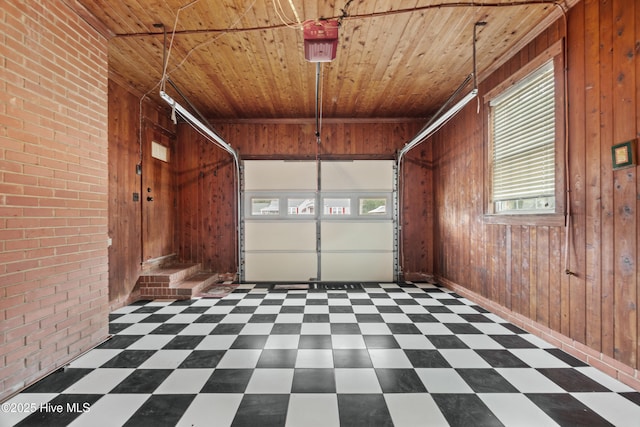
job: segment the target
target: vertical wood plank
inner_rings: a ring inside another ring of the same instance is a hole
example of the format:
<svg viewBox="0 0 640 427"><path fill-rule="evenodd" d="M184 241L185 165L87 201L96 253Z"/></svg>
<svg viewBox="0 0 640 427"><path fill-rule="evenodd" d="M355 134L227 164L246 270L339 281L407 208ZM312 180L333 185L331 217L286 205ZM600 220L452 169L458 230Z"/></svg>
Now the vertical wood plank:
<svg viewBox="0 0 640 427"><path fill-rule="evenodd" d="M510 287L508 290L508 297L509 308L517 312L521 312L520 307L520 296L522 284L522 269L525 262L522 257L522 249L521 226L515 225L510 227L511 229L511 248L512 246L511 279Z"/></svg>
<svg viewBox="0 0 640 427"><path fill-rule="evenodd" d="M532 263L532 253L533 247L531 239L531 227L525 226L521 226L522 252L522 271L520 293L519 297L520 301L519 305L520 309L519 313L529 317L530 313L530 291L532 270L536 267Z"/></svg>
<svg viewBox="0 0 640 427"><path fill-rule="evenodd" d="M601 350L601 249L601 188L600 176L601 172L600 145L600 51L599 0L585 0L585 114L586 118L585 123L585 153L589 165L586 171L586 269L585 273L587 322L586 323L586 344L597 350Z"/></svg>
<svg viewBox="0 0 640 427"><path fill-rule="evenodd" d="M509 309L511 308L511 304L513 285L513 279L512 275L513 269L513 261L515 257L512 245L512 229L511 225L506 226L505 235L506 242L505 253L506 260L505 275L505 285L503 299L503 305Z"/></svg>
<svg viewBox="0 0 640 427"><path fill-rule="evenodd" d="M613 174L609 160L611 155L610 150L613 143L613 12L613 0L600 1L599 37L600 41L600 140L602 164L600 169L601 189L601 246L600 250L601 262L602 295L601 300L601 347L604 354L614 358L615 301L614 296L615 283L614 268L614 231L615 217L613 195Z"/></svg>
<svg viewBox="0 0 640 427"><path fill-rule="evenodd" d="M537 307L538 303L537 296L537 284L539 275L538 254L538 227L532 225L529 229L529 236L531 247L529 258L530 269L529 270L529 276L527 280L529 284L528 307L526 307L526 316L532 319L536 318Z"/></svg>
<svg viewBox="0 0 640 427"><path fill-rule="evenodd" d="M586 256L585 235L585 182L586 170L585 147L584 108L574 108L569 111L569 128L570 146L569 150L570 190L569 196L571 200L572 224L570 244L572 256L569 269L575 274L569 278L569 336L584 344L586 337L586 325L585 260ZM571 48L568 53L568 67L572 71L569 83L569 101L572 106L584 106L585 94L585 84L584 67L585 61L584 18L584 2L576 4L569 12L569 25L570 29L568 43Z"/></svg>
<svg viewBox="0 0 640 427"><path fill-rule="evenodd" d="M615 227L615 283L614 296L615 300L614 327L614 356L622 362L635 366L637 333L636 300L637 296L635 268L636 264L635 234L636 230L635 208L636 204L635 182L636 178L635 173L629 169L614 172L614 191L615 209L618 215Z"/></svg>
<svg viewBox="0 0 640 427"><path fill-rule="evenodd" d="M637 220L636 216L637 192L637 181L635 167L614 172L614 205L617 216L615 226L615 326L614 331L615 357L622 362L635 367L637 362L637 301ZM614 131L613 136L615 144L636 137L635 63L635 2L631 3L619 0L613 0L614 18L613 61L614 67L614 100L613 107Z"/></svg>
<svg viewBox="0 0 640 427"><path fill-rule="evenodd" d="M484 295L494 301L498 301L499 295L499 283L502 279L501 274L502 272L500 267L501 265L502 255L500 251L500 244L501 228L505 226L498 224L494 224L491 228L491 233L489 238L491 251L491 264L489 268L491 273L490 277L490 281L487 285L487 293Z"/></svg>
<svg viewBox="0 0 640 427"><path fill-rule="evenodd" d="M636 119L635 128L635 137L640 136L640 58L640 8L636 5L634 10L635 14L635 26L634 30L635 42L634 56L635 68L635 85L636 89L635 100ZM638 304L640 304L640 284L637 279L638 273L638 266L640 262L637 257L636 261L636 298L635 302L637 322L636 329L636 370L640 364L640 315L637 310ZM637 245L640 244L640 226L636 224L637 231L636 242L636 255L640 258L640 252ZM640 197L637 197L636 210L636 219L640 208ZM636 180L636 192L640 186L640 183ZM637 173L637 167L636 172L638 180L640 177Z"/></svg>
<svg viewBox="0 0 640 427"><path fill-rule="evenodd" d="M563 264L562 249L564 240L563 237L562 229L558 227L554 227L550 229L550 262L549 295L549 327L557 331L561 330L561 305L562 297L561 293L562 287L561 281L563 277L566 277L564 273Z"/></svg>
<svg viewBox="0 0 640 427"><path fill-rule="evenodd" d="M501 225L496 228L497 233L496 237L497 263L496 269L497 268L496 280L494 280L492 288L492 299L498 302L502 305L504 305L506 296L504 290L506 286L505 284L507 263L506 258L506 239L507 225Z"/></svg>
<svg viewBox="0 0 640 427"><path fill-rule="evenodd" d="M549 227L537 227L537 238L536 242L537 256L536 266L537 266L535 309L535 320L545 326L549 326L549 319L550 311L549 304L550 268L550 244Z"/></svg>

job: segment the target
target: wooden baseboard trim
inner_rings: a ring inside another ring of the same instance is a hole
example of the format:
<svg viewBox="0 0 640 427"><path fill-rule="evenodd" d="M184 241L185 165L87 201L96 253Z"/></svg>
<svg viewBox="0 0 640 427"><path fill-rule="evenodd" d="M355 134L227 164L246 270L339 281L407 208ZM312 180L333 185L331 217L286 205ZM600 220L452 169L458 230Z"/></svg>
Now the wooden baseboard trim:
<svg viewBox="0 0 640 427"><path fill-rule="evenodd" d="M478 304L526 331L552 344L580 360L616 379L634 389L640 392L640 371L622 363L609 356L604 354L543 325L538 323L495 302L445 278L437 277L437 282L468 299Z"/></svg>

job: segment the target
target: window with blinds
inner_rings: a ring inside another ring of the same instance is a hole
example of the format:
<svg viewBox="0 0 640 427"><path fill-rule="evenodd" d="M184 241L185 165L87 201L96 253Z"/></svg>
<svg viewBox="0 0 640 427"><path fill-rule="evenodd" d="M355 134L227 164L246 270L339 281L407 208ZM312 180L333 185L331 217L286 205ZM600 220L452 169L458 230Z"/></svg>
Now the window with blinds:
<svg viewBox="0 0 640 427"><path fill-rule="evenodd" d="M492 153L492 198L494 213L544 213L555 212L555 89L553 61L549 61L515 85L489 102L490 110Z"/></svg>

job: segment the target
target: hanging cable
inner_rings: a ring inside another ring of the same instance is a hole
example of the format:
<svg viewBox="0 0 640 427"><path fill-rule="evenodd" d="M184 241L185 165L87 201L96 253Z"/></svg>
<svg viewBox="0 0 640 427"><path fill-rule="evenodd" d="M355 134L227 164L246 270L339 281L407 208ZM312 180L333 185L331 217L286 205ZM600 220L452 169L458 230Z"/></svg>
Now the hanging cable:
<svg viewBox="0 0 640 427"><path fill-rule="evenodd" d="M563 71L564 113L563 117L564 123L564 158L565 180L565 190L566 194L565 201L566 206L565 213L565 222L564 271L566 275L577 275L571 270L570 261L570 247L572 232L571 194L571 187L569 165L569 122L568 109L569 105L568 94L568 69L567 46L567 37L568 25L566 11L564 7L560 4L556 3L556 5L561 11L563 19L565 33L563 39Z"/></svg>
<svg viewBox="0 0 640 427"><path fill-rule="evenodd" d="M315 91L316 95L315 110L316 126L316 130L315 135L317 140L317 144L321 144L321 135L320 131L321 127L321 111L320 98L321 98L320 89L321 86L320 82L321 62L316 62L316 82Z"/></svg>
<svg viewBox="0 0 640 427"><path fill-rule="evenodd" d="M163 72L162 81L163 81L176 71L181 68L193 52L206 46L212 43L233 30L234 28L241 20L254 6L257 0L254 0L250 6L232 23L230 27L225 30L215 31L219 33L214 37L199 44L190 49L182 60L174 67L171 70L167 71L168 65L168 56L167 59L167 63ZM200 0L196 0L191 3L182 7L178 10L169 48L169 54L170 54L175 36L179 32L175 31L178 23L178 14L183 10L199 1ZM163 83L162 90L165 90L165 85Z"/></svg>
<svg viewBox="0 0 640 427"><path fill-rule="evenodd" d="M480 26L486 26L487 22L482 21L478 21L474 24L473 43L473 71L474 89L478 89L477 72L477 50L476 46L477 42L477 28ZM480 111L480 99L478 96L477 101L477 106L476 111L478 115Z"/></svg>
<svg viewBox="0 0 640 427"><path fill-rule="evenodd" d="M275 12L279 19L285 26L289 28L298 29L302 28L302 25L299 21L298 17L297 12L292 4L291 6L294 11L294 15L298 22L296 25L295 21L287 17L283 7L280 0L273 0L273 4Z"/></svg>
<svg viewBox="0 0 640 427"><path fill-rule="evenodd" d="M176 31L179 20L180 13L184 10L198 3L201 0L193 0L193 1L179 8L176 14L171 38L170 42L169 47L166 52L165 61L163 65L163 70L161 80L161 89L163 92L166 88L166 79L168 76L167 69L176 33Z"/></svg>
<svg viewBox="0 0 640 427"><path fill-rule="evenodd" d="M289 4L291 8L292 9L297 23L299 27L300 25L301 27L302 23L295 7L292 0L289 0Z"/></svg>
<svg viewBox="0 0 640 427"><path fill-rule="evenodd" d="M321 170L321 164L319 156L319 153L321 141L321 115L322 107L320 102L321 98L321 62L316 62L316 89L315 87L316 96L315 108L316 112L316 129L315 134L316 138L315 151L316 173L316 183L315 202L316 206L315 210L316 220L316 242L317 268L315 280L321 280L321 264L322 250L321 233L322 227L321 222L319 219L322 212L323 206L321 194L322 189Z"/></svg>

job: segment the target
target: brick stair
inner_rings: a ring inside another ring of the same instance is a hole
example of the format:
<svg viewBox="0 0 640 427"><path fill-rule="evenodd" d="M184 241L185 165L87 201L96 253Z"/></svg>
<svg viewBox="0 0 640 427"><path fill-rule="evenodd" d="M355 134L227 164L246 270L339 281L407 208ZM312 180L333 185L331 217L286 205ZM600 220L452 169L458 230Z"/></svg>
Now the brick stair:
<svg viewBox="0 0 640 427"><path fill-rule="evenodd" d="M201 271L201 264L173 263L166 265L158 266L143 272L138 279L137 284L140 294L140 299L189 299L195 297L210 285L219 281L219 276L215 273Z"/></svg>

